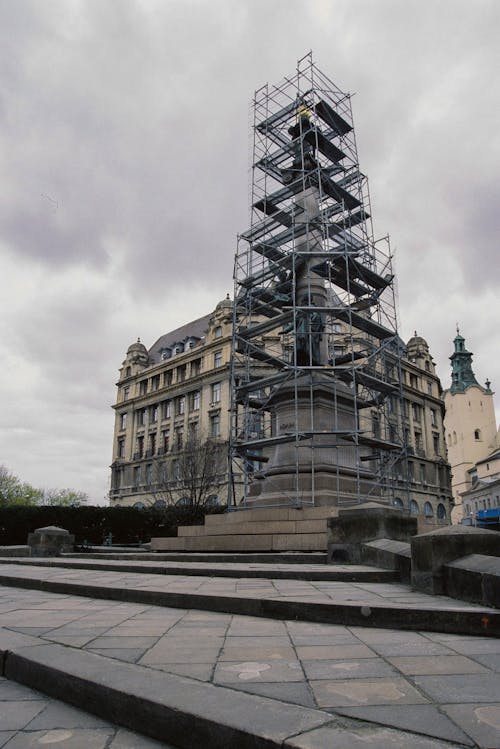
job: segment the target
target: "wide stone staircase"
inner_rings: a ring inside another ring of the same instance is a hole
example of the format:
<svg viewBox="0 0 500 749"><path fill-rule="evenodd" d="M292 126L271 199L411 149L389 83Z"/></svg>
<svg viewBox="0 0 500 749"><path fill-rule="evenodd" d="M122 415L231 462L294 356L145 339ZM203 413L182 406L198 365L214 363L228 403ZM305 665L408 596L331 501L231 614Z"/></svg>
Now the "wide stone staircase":
<svg viewBox="0 0 500 749"><path fill-rule="evenodd" d="M220 515L206 515L204 525L178 527L178 537L168 538L152 538L151 549L157 552L173 551L180 552L248 552L327 551L327 524L329 519L338 515L338 507L322 506L306 508L277 508L240 510Z"/></svg>

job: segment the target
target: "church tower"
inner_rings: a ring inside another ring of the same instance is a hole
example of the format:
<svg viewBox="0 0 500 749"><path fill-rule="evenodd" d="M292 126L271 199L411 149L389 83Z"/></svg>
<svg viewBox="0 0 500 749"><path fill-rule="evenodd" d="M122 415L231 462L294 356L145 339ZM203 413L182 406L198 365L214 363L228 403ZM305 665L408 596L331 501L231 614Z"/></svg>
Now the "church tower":
<svg viewBox="0 0 500 749"><path fill-rule="evenodd" d="M478 383L472 368L472 353L465 348L465 339L458 330L454 341L454 351L450 359L452 366L452 386L444 392L446 412L445 419L445 428L449 462L452 470L452 489L455 506L452 512L452 523L459 523L463 517L462 493L470 488L468 474L468 470L489 453L495 445L496 433L496 425L493 396L488 380L483 387Z"/></svg>

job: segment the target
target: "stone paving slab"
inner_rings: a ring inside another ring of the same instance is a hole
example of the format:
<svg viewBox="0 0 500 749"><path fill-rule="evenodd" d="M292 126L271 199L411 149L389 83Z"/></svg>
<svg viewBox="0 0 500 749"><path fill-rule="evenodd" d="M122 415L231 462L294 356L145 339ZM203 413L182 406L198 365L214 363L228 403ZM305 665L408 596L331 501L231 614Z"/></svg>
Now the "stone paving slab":
<svg viewBox="0 0 500 749"><path fill-rule="evenodd" d="M451 745L500 749L500 728L496 715L500 715L500 674L477 659L489 653L483 648L500 649L500 640L436 633L399 631L295 621L281 621L204 611L164 608L102 600L91 600L45 592L0 587L0 649L22 654L33 673L32 653L45 652L45 667L52 667L53 653L76 654L102 664L97 686L116 664L130 670L120 672L123 687L139 673L139 692L145 681L152 685L167 675L185 679L181 692L191 695L191 706L198 707L197 686L206 686L227 703L227 693L257 697L321 713L335 730L321 733L321 741L345 741L344 728L371 746L387 735L391 742L395 735L374 731L356 734L358 730L381 725L399 731L400 746L439 746L435 741L450 741ZM48 622L53 614L53 626L34 637L24 633L27 617L35 621L41 611ZM85 632L86 644L63 647L56 643L62 631L75 633ZM386 648L398 651L403 647L417 649L418 655L386 655L377 651ZM144 651L133 647L141 637L148 637L149 648ZM104 641L121 648L101 648L96 656L95 645ZM415 743L417 734L427 737L428 745ZM68 694L60 672L55 680ZM426 647L432 652L437 647L440 655L425 655ZM319 734L310 733L310 740L317 743ZM60 613L64 611L66 624L60 624ZM182 739L169 740L183 748Z"/></svg>
<svg viewBox="0 0 500 749"><path fill-rule="evenodd" d="M354 626L381 627L494 636L500 635L500 611L472 604L464 604L442 596L431 596L412 592L407 585L395 584L298 581L273 579L246 581L238 578L174 577L138 573L60 569L49 567L25 567L5 564L0 567L0 584L110 600L161 606L189 608L279 619L299 619L317 622L340 623ZM42 614L36 625L45 625ZM63 625L65 613L60 614Z"/></svg>

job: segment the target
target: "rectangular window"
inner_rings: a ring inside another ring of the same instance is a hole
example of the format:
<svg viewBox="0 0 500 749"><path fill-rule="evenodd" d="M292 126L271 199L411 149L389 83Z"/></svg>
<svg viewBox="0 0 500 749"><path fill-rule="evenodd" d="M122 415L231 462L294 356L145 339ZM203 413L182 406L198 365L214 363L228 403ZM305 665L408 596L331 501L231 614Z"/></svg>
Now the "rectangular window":
<svg viewBox="0 0 500 749"><path fill-rule="evenodd" d="M126 427L127 419L127 412L120 414L119 419L119 429L123 431Z"/></svg>
<svg viewBox="0 0 500 749"><path fill-rule="evenodd" d="M413 420L419 422L420 422L421 418L421 407L417 404L413 403L412 406L412 410Z"/></svg>
<svg viewBox="0 0 500 749"><path fill-rule="evenodd" d="M145 395L147 392L147 380L141 380L139 384L139 394L141 395Z"/></svg>
<svg viewBox="0 0 500 749"><path fill-rule="evenodd" d="M175 429L175 449L180 451L183 447L183 427L179 427Z"/></svg>
<svg viewBox="0 0 500 749"><path fill-rule="evenodd" d="M175 403L176 407L176 415L183 415L185 412L186 399L185 396L181 396L176 399Z"/></svg>
<svg viewBox="0 0 500 749"><path fill-rule="evenodd" d="M198 428L199 426L198 421L193 421L188 424L189 433L189 438L193 440L197 439L198 433Z"/></svg>
<svg viewBox="0 0 500 749"><path fill-rule="evenodd" d="M222 366L222 351L219 351L214 353L214 368L218 368Z"/></svg>
<svg viewBox="0 0 500 749"><path fill-rule="evenodd" d="M125 456L125 440L124 438L120 438L119 440L118 438L117 449L117 457L120 458L124 458Z"/></svg>
<svg viewBox="0 0 500 749"><path fill-rule="evenodd" d="M172 375L172 370L169 370L163 373L163 383L165 387L170 386L172 383L173 378Z"/></svg>
<svg viewBox="0 0 500 749"><path fill-rule="evenodd" d="M220 403L221 399L221 384L222 383L218 382L217 383L213 383L211 387L211 399L212 403Z"/></svg>
<svg viewBox="0 0 500 749"><path fill-rule="evenodd" d="M435 455L439 454L439 434L434 432L433 433L433 445Z"/></svg>
<svg viewBox="0 0 500 749"><path fill-rule="evenodd" d="M156 449L156 433L154 432L149 435L149 447L151 452L151 456L154 456Z"/></svg>
<svg viewBox="0 0 500 749"><path fill-rule="evenodd" d="M151 384L152 390L158 390L160 386L160 375L155 375L151 380Z"/></svg>
<svg viewBox="0 0 500 749"><path fill-rule="evenodd" d="M342 333L342 323L338 322L334 322L332 328L333 326L333 333L340 334Z"/></svg>
<svg viewBox="0 0 500 749"><path fill-rule="evenodd" d="M148 486L152 484L152 468L153 468L152 464L147 464L145 470L145 482Z"/></svg>
<svg viewBox="0 0 500 749"><path fill-rule="evenodd" d="M140 484L140 466L135 466L133 472L133 481L134 487L138 487Z"/></svg>
<svg viewBox="0 0 500 749"><path fill-rule="evenodd" d="M170 418L172 414L172 403L170 400L164 402L162 408L163 413L162 414L164 419Z"/></svg>
<svg viewBox="0 0 500 749"><path fill-rule="evenodd" d="M210 418L210 433L211 437L216 438L220 437L220 416L218 413Z"/></svg>
<svg viewBox="0 0 500 749"><path fill-rule="evenodd" d="M191 377L198 375L201 371L201 358L199 358L192 361L190 369L191 373Z"/></svg>
<svg viewBox="0 0 500 749"><path fill-rule="evenodd" d="M182 365L177 367L177 382L182 382L185 380L186 376L186 365Z"/></svg>
<svg viewBox="0 0 500 749"><path fill-rule="evenodd" d="M423 484L427 483L426 482L426 468L425 464L420 464L420 479Z"/></svg>
<svg viewBox="0 0 500 749"><path fill-rule="evenodd" d="M416 431L414 434L415 446L417 450L421 450L422 448L422 437L421 433Z"/></svg>
<svg viewBox="0 0 500 749"><path fill-rule="evenodd" d="M431 416L431 425L435 427L438 426L437 418L437 414L436 409L431 408L430 410Z"/></svg>
<svg viewBox="0 0 500 749"><path fill-rule="evenodd" d="M415 389L418 389L418 377L414 374L410 374L410 386Z"/></svg>
<svg viewBox="0 0 500 749"><path fill-rule="evenodd" d="M167 429L162 431L162 448L164 453L166 453L169 451L170 441L170 431L171 430Z"/></svg>
<svg viewBox="0 0 500 749"><path fill-rule="evenodd" d="M144 438L145 437L141 436L137 438L137 458L140 459L143 457L144 453Z"/></svg>
<svg viewBox="0 0 500 749"><path fill-rule="evenodd" d="M150 417L151 423L156 423L158 420L158 410L159 410L157 405L155 405L150 407Z"/></svg>
<svg viewBox="0 0 500 749"><path fill-rule="evenodd" d="M190 393L189 400L189 406L191 411L198 410L199 410L200 406L200 391L192 391L194 392Z"/></svg>
<svg viewBox="0 0 500 749"><path fill-rule="evenodd" d="M146 409L141 409L137 411L137 425L140 427L145 425L146 421Z"/></svg>
<svg viewBox="0 0 500 749"><path fill-rule="evenodd" d="M431 381L427 381L427 393L430 395L434 394L433 393L433 388L432 383Z"/></svg>
<svg viewBox="0 0 500 749"><path fill-rule="evenodd" d="M125 386L123 389L123 401L127 401L129 399L130 395L130 388L129 386Z"/></svg>

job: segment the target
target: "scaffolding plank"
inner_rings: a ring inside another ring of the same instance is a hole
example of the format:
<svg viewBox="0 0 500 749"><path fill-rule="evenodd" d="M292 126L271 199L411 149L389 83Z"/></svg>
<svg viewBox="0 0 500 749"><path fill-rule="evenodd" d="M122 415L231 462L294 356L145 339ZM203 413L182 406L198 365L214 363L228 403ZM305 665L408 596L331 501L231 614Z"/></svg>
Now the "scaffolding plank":
<svg viewBox="0 0 500 749"><path fill-rule="evenodd" d="M292 319L293 315L292 309L270 320L245 328L240 328L236 336L244 340L248 340L257 336L262 335L278 327L283 325L287 322Z"/></svg>
<svg viewBox="0 0 500 749"><path fill-rule="evenodd" d="M238 398L244 398L246 394L254 392L283 383L289 380L293 377L293 370L282 371L274 375L260 378L245 383L236 387Z"/></svg>
<svg viewBox="0 0 500 749"><path fill-rule="evenodd" d="M355 382L368 388L384 394L392 394L398 390L397 386L382 380L359 369L350 370L346 368L339 372L338 375L339 379L345 382Z"/></svg>
<svg viewBox="0 0 500 749"><path fill-rule="evenodd" d="M352 210L361 206L361 202L337 183L336 183L328 176L324 172L321 175L321 185L325 193L335 200L343 204L348 210Z"/></svg>
<svg viewBox="0 0 500 749"><path fill-rule="evenodd" d="M346 437L345 439L356 443L365 446L387 451L401 451L402 446L392 442L381 439L361 434L356 435L351 435Z"/></svg>
<svg viewBox="0 0 500 749"><path fill-rule="evenodd" d="M296 100L292 102L264 120L260 122L255 126L257 130L265 133L278 124L286 120L290 114L296 111L298 103Z"/></svg>
<svg viewBox="0 0 500 749"><path fill-rule="evenodd" d="M314 107L315 111L322 120L333 129L338 136L343 135L352 130L352 126L343 118L324 100L320 100Z"/></svg>
<svg viewBox="0 0 500 749"><path fill-rule="evenodd" d="M346 308L344 309L340 309L337 314L338 318L350 324L357 329L367 333L367 334L375 337L380 340L383 340L387 338L394 337L395 332L383 326L370 318L365 317L357 313L350 308Z"/></svg>

